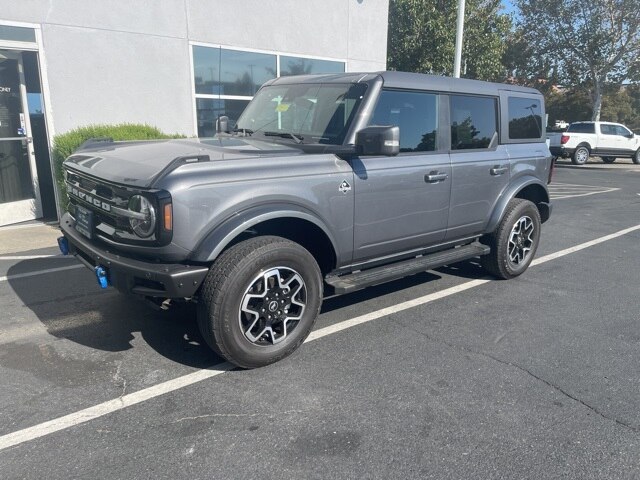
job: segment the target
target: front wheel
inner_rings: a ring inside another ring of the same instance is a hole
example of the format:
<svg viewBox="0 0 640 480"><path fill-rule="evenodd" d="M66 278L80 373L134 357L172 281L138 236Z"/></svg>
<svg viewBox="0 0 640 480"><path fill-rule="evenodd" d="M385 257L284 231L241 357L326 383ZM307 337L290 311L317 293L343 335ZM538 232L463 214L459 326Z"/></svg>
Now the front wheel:
<svg viewBox="0 0 640 480"><path fill-rule="evenodd" d="M584 165L588 161L590 154L589 149L584 146L580 146L575 149L573 154L572 161L575 165Z"/></svg>
<svg viewBox="0 0 640 480"><path fill-rule="evenodd" d="M313 256L300 245L281 237L263 236L243 241L226 251L216 260L204 282L198 300L197 318L200 329L207 344L217 353L232 363L244 368L256 368L275 362L289 355L299 347L311 331L319 312L322 300L322 279L319 267Z"/></svg>
<svg viewBox="0 0 640 480"><path fill-rule="evenodd" d="M489 272L500 279L509 279L521 275L528 267L533 259L539 244L541 229L540 215L536 206L529 200L514 198L509 203L501 221L495 231L482 239L483 243L487 244L491 249L489 254L481 257L482 266Z"/></svg>
<svg viewBox="0 0 640 480"><path fill-rule="evenodd" d="M632 158L633 163L636 164L640 164L640 149L638 149L635 153L633 157Z"/></svg>

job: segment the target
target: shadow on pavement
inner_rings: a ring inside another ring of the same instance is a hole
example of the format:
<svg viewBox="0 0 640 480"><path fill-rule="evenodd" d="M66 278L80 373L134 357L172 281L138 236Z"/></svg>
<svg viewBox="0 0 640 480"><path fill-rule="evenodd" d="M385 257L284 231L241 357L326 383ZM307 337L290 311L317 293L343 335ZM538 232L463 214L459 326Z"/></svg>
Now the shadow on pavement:
<svg viewBox="0 0 640 480"><path fill-rule="evenodd" d="M51 268L43 259L22 261L10 268L7 275L9 283L24 305L33 312L51 335L69 340L88 347L110 352L120 352L133 348L134 333L139 332L147 344L161 355L181 364L198 368L207 367L223 360L210 350L201 336L197 325L194 305L176 304L167 311L154 310L137 297L124 295L112 288L103 290L98 287L92 273L87 269L83 268L12 279L12 274L21 274L27 271L35 271Z"/></svg>

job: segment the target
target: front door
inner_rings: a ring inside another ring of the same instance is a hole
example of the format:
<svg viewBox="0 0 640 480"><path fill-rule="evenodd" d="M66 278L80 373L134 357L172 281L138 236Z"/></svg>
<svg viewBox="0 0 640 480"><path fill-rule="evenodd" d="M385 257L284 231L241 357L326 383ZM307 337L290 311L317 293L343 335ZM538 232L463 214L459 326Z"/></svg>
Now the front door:
<svg viewBox="0 0 640 480"><path fill-rule="evenodd" d="M41 206L37 184L37 174L29 120L22 56L20 52L0 50L0 226L38 218L41 214Z"/></svg>
<svg viewBox="0 0 640 480"><path fill-rule="evenodd" d="M447 147L438 134L441 121L440 95L434 93L419 91L383 90L369 122L370 125L398 125L400 130L400 155L393 157L361 157L352 161L355 183L354 263L429 247L442 242L446 234L451 183L451 167Z"/></svg>

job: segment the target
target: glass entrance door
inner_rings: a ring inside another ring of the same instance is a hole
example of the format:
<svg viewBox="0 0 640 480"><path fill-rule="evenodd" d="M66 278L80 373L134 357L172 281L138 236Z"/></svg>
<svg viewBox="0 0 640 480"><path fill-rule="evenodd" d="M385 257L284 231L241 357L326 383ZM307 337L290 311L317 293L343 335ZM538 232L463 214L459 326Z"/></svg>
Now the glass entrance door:
<svg viewBox="0 0 640 480"><path fill-rule="evenodd" d="M18 51L0 50L0 226L38 218L41 214L41 210L35 160L30 126L22 58L22 54Z"/></svg>

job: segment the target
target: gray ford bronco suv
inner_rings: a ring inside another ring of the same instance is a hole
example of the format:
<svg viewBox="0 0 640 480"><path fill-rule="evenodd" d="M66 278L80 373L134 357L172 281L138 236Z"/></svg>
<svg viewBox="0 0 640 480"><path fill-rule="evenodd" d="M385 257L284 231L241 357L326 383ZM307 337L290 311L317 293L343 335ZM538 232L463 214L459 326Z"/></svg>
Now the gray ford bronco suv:
<svg viewBox="0 0 640 480"><path fill-rule="evenodd" d="M550 217L551 207L547 187L554 167L544 138L544 97L535 89L476 81L397 72L282 77L265 83L232 128L227 117L219 117L214 138L135 142L91 141L63 163L71 207L61 220L60 246L95 271L100 285L150 299L165 307L178 300L197 302L197 319L204 339L220 356L244 368L261 367L291 354L311 332L324 296L345 293L478 256L489 273L505 280L522 274L529 266L539 244L542 223Z"/></svg>

